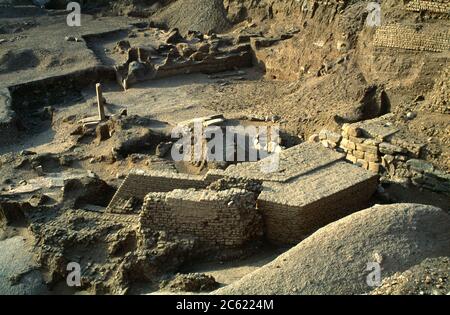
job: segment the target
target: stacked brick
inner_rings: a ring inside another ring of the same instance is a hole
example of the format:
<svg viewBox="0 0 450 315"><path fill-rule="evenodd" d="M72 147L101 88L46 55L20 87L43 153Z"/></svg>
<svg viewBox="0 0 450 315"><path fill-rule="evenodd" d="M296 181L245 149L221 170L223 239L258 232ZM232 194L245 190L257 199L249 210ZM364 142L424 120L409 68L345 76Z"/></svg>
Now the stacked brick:
<svg viewBox="0 0 450 315"><path fill-rule="evenodd" d="M447 30L440 32L420 32L408 27L400 25L390 25L377 28L374 39L374 45L379 47L396 48L422 51L441 52L450 50L450 32Z"/></svg>
<svg viewBox="0 0 450 315"><path fill-rule="evenodd" d="M408 135L403 134L401 131L391 126L390 123L384 120L385 116L381 118L369 121L352 124L344 124L342 130L342 135L343 139L339 145L339 148L345 151L347 160L359 165L366 169L379 173L384 170L393 175L402 172L396 169L409 159L420 157L424 144Z"/></svg>
<svg viewBox="0 0 450 315"><path fill-rule="evenodd" d="M421 159L425 145L420 140L416 139L410 134L402 130L396 129L388 119L390 115L376 119L352 124L344 124L342 131L342 140L337 145L336 150L343 150L346 154L346 159L368 170L393 177L410 179L413 184L419 187L445 194L450 194L450 174L435 169L433 165Z"/></svg>
<svg viewBox="0 0 450 315"><path fill-rule="evenodd" d="M323 129L319 134L319 139L323 146L329 148L333 148L333 149L337 147L342 139L342 136L338 133Z"/></svg>
<svg viewBox="0 0 450 315"><path fill-rule="evenodd" d="M165 193L151 193L146 196L140 216L142 225L156 231L161 230L174 235L183 235L197 238L199 243L208 248L239 247L250 241L261 238L263 234L263 227L261 215L256 209L256 196L254 192L237 188L232 188L227 190L218 191L206 189L202 190L176 190Z"/></svg>
<svg viewBox="0 0 450 315"><path fill-rule="evenodd" d="M449 14L450 12L450 2L447 0L413 0L408 3L407 2L406 7L405 7L407 11L420 12L425 11L435 13L445 13Z"/></svg>
<svg viewBox="0 0 450 315"><path fill-rule="evenodd" d="M342 131L342 140L338 146L346 153L346 159L356 164L358 164L365 169L376 173L380 173L381 158L378 146L384 139L365 137L362 129L357 125L344 124Z"/></svg>
<svg viewBox="0 0 450 315"><path fill-rule="evenodd" d="M297 243L319 228L352 212L366 207L368 200L375 191L378 184L378 175L368 172L342 160L346 157L341 153L323 148L320 143L304 143L282 151L278 157L277 169L270 173L262 171L262 167L267 161L244 163L229 167L225 170L211 170L204 176L193 176L181 174L153 172L144 174L131 173L119 189L109 207L109 212L130 214L130 198L142 199L143 205L139 213L141 223L144 228L165 232L179 236L193 236L209 248L238 247L249 241L260 237L264 232L267 239L280 243ZM327 141L335 141L342 136L325 132Z"/></svg>

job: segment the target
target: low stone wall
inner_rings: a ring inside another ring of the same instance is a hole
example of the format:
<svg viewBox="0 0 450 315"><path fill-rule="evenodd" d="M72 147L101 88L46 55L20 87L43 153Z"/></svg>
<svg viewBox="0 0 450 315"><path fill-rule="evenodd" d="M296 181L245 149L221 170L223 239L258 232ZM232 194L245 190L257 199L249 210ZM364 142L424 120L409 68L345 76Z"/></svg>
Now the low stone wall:
<svg viewBox="0 0 450 315"><path fill-rule="evenodd" d="M426 11L434 13L445 13L450 14L450 2L447 0L412 0L406 4L405 8L407 11L411 11L416 12Z"/></svg>
<svg viewBox="0 0 450 315"><path fill-rule="evenodd" d="M409 178L414 185L433 191L450 195L450 174L438 170L431 164L421 159L425 144L408 133L397 128L389 121L391 114L389 114L376 119L350 124L343 124L341 138L338 137L339 134L329 131L321 131L320 141L324 146L345 152L347 160L373 172L399 178Z"/></svg>
<svg viewBox="0 0 450 315"><path fill-rule="evenodd" d="M232 188L228 190L217 191L211 190L176 190L166 193L150 193L145 198L140 216L142 225L157 231L162 230L172 234L192 236L196 237L200 243L209 248L238 247L248 242L262 237L263 233L261 216L256 209L256 195L252 192L242 189Z"/></svg>
<svg viewBox="0 0 450 315"><path fill-rule="evenodd" d="M133 172L128 175L122 183L107 208L107 212L121 214L134 212L139 209L146 195L151 192L168 192L177 189L200 188L204 188L211 182L206 180L201 176L188 175L188 174L187 174L153 171L145 174Z"/></svg>
<svg viewBox="0 0 450 315"><path fill-rule="evenodd" d="M450 33L447 29L441 32L420 32L408 27L400 25L390 25L377 28L374 39L374 45L379 47L396 48L423 51L440 52L450 50Z"/></svg>

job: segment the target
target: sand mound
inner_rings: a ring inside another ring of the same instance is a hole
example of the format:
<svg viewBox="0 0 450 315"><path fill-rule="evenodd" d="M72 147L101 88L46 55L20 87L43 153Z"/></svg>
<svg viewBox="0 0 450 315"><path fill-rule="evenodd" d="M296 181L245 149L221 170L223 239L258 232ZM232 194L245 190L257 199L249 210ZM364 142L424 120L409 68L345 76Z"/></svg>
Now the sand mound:
<svg viewBox="0 0 450 315"><path fill-rule="evenodd" d="M262 268L246 276L239 281L214 292L221 294L362 294L373 290L367 283L367 279L372 270L366 271L369 262L378 262L381 267L381 280L397 272L401 272L421 262L426 258L450 255L450 216L439 208L415 204L396 204L394 205L376 206L353 214L326 226L293 248Z"/></svg>
<svg viewBox="0 0 450 315"><path fill-rule="evenodd" d="M190 30L195 31L206 33L210 31L217 33L225 32L231 25L226 16L226 12L223 5L223 1L219 0L178 0L164 9L153 18L155 22L166 24L170 28L178 28L183 33L184 33Z"/></svg>

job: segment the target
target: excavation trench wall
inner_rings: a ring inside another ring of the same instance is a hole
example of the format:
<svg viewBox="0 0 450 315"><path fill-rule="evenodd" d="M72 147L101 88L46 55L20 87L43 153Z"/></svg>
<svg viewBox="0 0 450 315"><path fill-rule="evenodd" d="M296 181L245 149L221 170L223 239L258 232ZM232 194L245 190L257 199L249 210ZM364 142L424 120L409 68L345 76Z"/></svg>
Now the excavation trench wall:
<svg viewBox="0 0 450 315"><path fill-rule="evenodd" d="M104 66L96 66L91 68L81 70L62 75L50 77L38 80L11 86L8 88L12 98L12 109L19 114L21 110L55 104L64 100L66 96L72 92L80 92L84 87L93 86L98 82L103 82L114 81L115 77L115 73L113 68Z"/></svg>

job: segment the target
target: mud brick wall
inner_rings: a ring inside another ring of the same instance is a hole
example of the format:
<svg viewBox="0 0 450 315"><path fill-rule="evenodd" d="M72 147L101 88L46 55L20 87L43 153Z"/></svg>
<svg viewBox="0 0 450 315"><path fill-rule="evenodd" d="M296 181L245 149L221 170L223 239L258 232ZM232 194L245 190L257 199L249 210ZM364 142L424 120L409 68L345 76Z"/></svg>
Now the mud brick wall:
<svg viewBox="0 0 450 315"><path fill-rule="evenodd" d="M196 237L201 244L211 248L238 247L250 241L260 238L263 233L261 216L256 209L256 197L254 193L244 190L233 188L225 191L201 190L177 190L167 193L150 193L145 198L140 216L142 225L155 230L163 230L170 234L181 236L185 235Z"/></svg>
<svg viewBox="0 0 450 315"><path fill-rule="evenodd" d="M258 199L258 208L263 216L266 238L273 242L295 244L301 241L317 230L326 225L367 206L367 202L376 190L378 183L378 176L364 174L352 165L341 161L336 167L345 169L337 174L336 170L330 169L330 174L323 174L316 180L327 186L324 190L314 188L310 189L308 185L316 179L308 178L294 184L299 191L306 191L306 197L304 203L296 205L290 201L289 195L294 195L294 193L287 192L285 200L263 196ZM279 186L280 191L287 188ZM355 175L350 174L356 169ZM344 175L349 175L346 179ZM337 188L333 191L333 186Z"/></svg>
<svg viewBox="0 0 450 315"><path fill-rule="evenodd" d="M427 11L435 13L450 13L450 2L447 0L412 0L406 4L406 10L416 12Z"/></svg>
<svg viewBox="0 0 450 315"><path fill-rule="evenodd" d="M151 192L168 192L177 189L200 188L204 188L211 183L200 176L196 176L185 174L152 171L154 172L143 174L130 173L122 183L107 208L107 212L114 213L129 213L131 212L141 205L146 195Z"/></svg>
<svg viewBox="0 0 450 315"><path fill-rule="evenodd" d="M422 33L416 31L408 27L399 25L390 25L377 28L374 39L374 45L379 47L396 48L423 51L440 52L450 50L450 33L447 29L439 33L424 32Z"/></svg>

